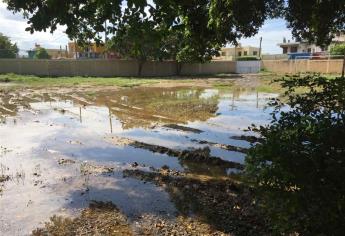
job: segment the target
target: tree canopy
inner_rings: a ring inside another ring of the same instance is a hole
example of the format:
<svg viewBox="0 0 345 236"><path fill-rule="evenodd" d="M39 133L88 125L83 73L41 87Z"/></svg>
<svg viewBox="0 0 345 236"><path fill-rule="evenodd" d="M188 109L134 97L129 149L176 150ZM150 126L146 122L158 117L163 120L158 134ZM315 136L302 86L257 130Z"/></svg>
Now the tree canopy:
<svg viewBox="0 0 345 236"><path fill-rule="evenodd" d="M266 20L270 18L279 17L285 18L294 35L298 39L306 39L322 45L329 43L334 32L345 29L345 0L329 0L325 1L313 0L232 0L155 0L151 1L143 0L69 0L63 1L57 0L43 1L29 0L25 1L13 0L4 0L10 10L23 13L28 20L30 26L26 29L32 32L46 30L55 31L58 25L67 25L66 33L72 38L101 40L98 33L108 31L110 32L116 30L121 19L124 8L134 8L143 13L152 15L154 23L160 24L163 22L169 27L183 26L184 34L199 47L195 49L199 51L202 47L201 52L207 53L207 48L215 43L222 45L229 43L237 43L238 38L254 36ZM106 30L105 22L109 23Z"/></svg>
<svg viewBox="0 0 345 236"><path fill-rule="evenodd" d="M0 34L0 58L15 58L18 52L19 51L17 46L15 43L13 44L8 37L7 37L1 33Z"/></svg>

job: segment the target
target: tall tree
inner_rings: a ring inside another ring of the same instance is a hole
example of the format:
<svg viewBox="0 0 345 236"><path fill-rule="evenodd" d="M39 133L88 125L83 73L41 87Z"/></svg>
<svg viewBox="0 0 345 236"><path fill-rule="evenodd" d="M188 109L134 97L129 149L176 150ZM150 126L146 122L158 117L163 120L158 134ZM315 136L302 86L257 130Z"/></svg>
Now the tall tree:
<svg viewBox="0 0 345 236"><path fill-rule="evenodd" d="M122 57L134 59L138 61L138 76L140 76L142 72L143 64L148 60L158 60L162 58L161 44L162 34L159 28L154 21L147 16L146 13L135 7L131 7L126 9L123 13L121 18L118 23L115 31L114 29L114 35L108 43L108 47L115 50L120 53Z"/></svg>
<svg viewBox="0 0 345 236"><path fill-rule="evenodd" d="M0 58L15 58L19 50L16 44L11 42L10 39L1 33L0 34Z"/></svg>
<svg viewBox="0 0 345 236"><path fill-rule="evenodd" d="M29 0L24 1L16 0L5 0L9 9L15 12L22 12L28 20L29 26L27 30L31 32L46 30L55 31L58 25L67 25L66 33L71 37L86 41L90 39L100 41L99 32L114 31L123 16L121 9L135 7L152 15L156 23L163 23L170 27L183 26L183 33L193 46L192 49L184 47L182 51L189 52L185 55L195 51L195 55L205 55L207 59L209 53L213 52L214 46L224 45L228 43L237 43L238 39L255 35L267 19L277 17L285 18L295 38L304 39L315 42L319 45L324 45L328 44L336 31L345 29L345 0L214 0L155 0L151 1L143 0L68 0L64 1L56 0L43 1ZM109 22L105 28L104 22Z"/></svg>

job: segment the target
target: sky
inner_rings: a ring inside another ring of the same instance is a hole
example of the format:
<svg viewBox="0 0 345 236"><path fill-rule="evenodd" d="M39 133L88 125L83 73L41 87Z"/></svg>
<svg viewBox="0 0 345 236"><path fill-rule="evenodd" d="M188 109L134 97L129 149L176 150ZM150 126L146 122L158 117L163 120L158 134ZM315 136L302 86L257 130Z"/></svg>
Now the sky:
<svg viewBox="0 0 345 236"><path fill-rule="evenodd" d="M20 50L20 54L24 55L27 50L34 48L35 42L46 48L59 48L60 44L64 48L67 44L69 40L66 34L64 34L64 26L59 27L52 35L50 32L36 32L32 34L24 30L28 26L25 19L24 20L21 14L14 14L6 9L6 4L0 0L0 32L9 37L12 42L16 42ZM291 32L286 26L286 22L281 19L267 20L256 36L249 38L243 39L239 42L244 46L254 46L259 47L260 36L263 38L262 45L262 50L264 54L279 54L283 51L276 45L282 42L284 37L287 39L292 39Z"/></svg>

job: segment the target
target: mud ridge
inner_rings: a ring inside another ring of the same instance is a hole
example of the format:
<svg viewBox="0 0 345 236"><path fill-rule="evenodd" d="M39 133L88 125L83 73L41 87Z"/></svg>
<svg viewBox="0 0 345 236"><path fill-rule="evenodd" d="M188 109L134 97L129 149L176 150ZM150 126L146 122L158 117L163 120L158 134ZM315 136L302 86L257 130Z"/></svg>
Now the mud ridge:
<svg viewBox="0 0 345 236"><path fill-rule="evenodd" d="M216 178L199 179L185 175L176 176L171 172L164 170L159 170L155 172L148 172L140 170L124 170L124 177L137 179L146 182L150 182L162 187L169 193L170 197L175 204L180 214L184 217L189 217L193 214L193 219L210 226L211 232L201 233L199 235L270 235L270 223L266 217L260 212L258 207L254 200L252 191L243 185L234 181L229 178L220 179ZM199 234L185 234L188 235L197 235Z"/></svg>
<svg viewBox="0 0 345 236"><path fill-rule="evenodd" d="M199 134L205 132L203 131L198 129L185 126L183 126L175 124L166 124L168 125L163 125L163 127L177 130L182 131L195 133Z"/></svg>
<svg viewBox="0 0 345 236"><path fill-rule="evenodd" d="M231 145L225 144L221 144L204 140L199 140L193 139L190 141L195 142L201 144L206 144L210 146L217 147L215 148L220 148L229 151L233 151L237 152L246 153L248 152L248 149L246 148L239 147Z"/></svg>
<svg viewBox="0 0 345 236"><path fill-rule="evenodd" d="M74 219L61 217L62 216L55 216L51 217L50 221L45 223L45 227L36 229L32 233L33 236L40 236L57 235L61 236L80 235L102 235L125 236L132 236L133 234L130 228L126 218L119 210L116 206L111 203L95 202L91 202L89 208L83 210L80 216Z"/></svg>
<svg viewBox="0 0 345 236"><path fill-rule="evenodd" d="M115 144L119 145L123 145L125 144L133 147L142 149L150 151L154 153L166 154L166 155L179 158L179 159L184 160L196 162L201 162L213 165L221 166L225 168L235 168L243 171L244 166L242 164L234 162L224 160L218 157L211 156L209 147L207 147L200 149L178 150L153 144L149 144L129 139L116 137L111 137L110 141Z"/></svg>
<svg viewBox="0 0 345 236"><path fill-rule="evenodd" d="M242 136L231 136L230 139L245 141L252 143L261 142L263 141L263 139L258 137L252 136L240 135Z"/></svg>

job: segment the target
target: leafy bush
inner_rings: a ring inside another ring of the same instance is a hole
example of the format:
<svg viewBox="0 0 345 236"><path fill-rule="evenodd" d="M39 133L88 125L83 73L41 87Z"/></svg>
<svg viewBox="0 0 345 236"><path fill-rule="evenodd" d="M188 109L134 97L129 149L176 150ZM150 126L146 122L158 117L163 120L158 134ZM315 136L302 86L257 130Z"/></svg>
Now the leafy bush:
<svg viewBox="0 0 345 236"><path fill-rule="evenodd" d="M0 34L0 58L15 58L19 50L18 49L17 45L12 43L9 38L5 36L1 33Z"/></svg>
<svg viewBox="0 0 345 236"><path fill-rule="evenodd" d="M345 43L341 44L336 44L331 47L330 52L333 55L344 55L345 53Z"/></svg>
<svg viewBox="0 0 345 236"><path fill-rule="evenodd" d="M279 99L272 100L272 105L276 107L272 115L272 122L265 126L251 128L262 136L263 140L252 147L246 159L246 174L250 182L258 191L258 200L263 208L271 217L275 233L280 234L298 233L302 235L342 235L345 231L345 79L339 78L331 80L327 78L315 75L308 75L304 77L295 76L282 79L282 86L287 89L285 96L286 104Z"/></svg>
<svg viewBox="0 0 345 236"><path fill-rule="evenodd" d="M34 58L37 59L49 59L51 58L47 51L45 50L47 49L42 48L40 48L36 50Z"/></svg>
<svg viewBox="0 0 345 236"><path fill-rule="evenodd" d="M248 56L244 57L239 57L238 56L237 61L255 61L260 60L256 57L252 56Z"/></svg>

